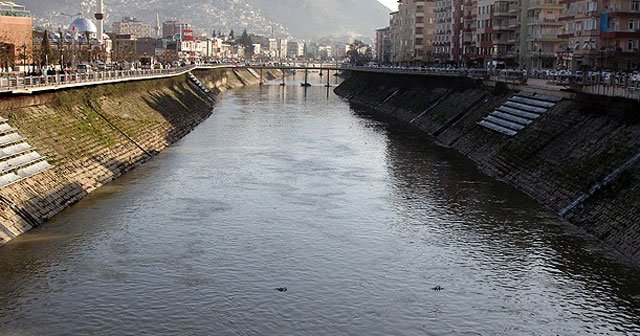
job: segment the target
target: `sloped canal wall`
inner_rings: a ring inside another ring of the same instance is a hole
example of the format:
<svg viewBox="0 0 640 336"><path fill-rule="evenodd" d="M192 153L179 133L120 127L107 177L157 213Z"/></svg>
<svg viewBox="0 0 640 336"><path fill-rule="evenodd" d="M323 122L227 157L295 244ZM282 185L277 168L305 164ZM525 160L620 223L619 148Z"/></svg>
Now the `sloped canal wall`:
<svg viewBox="0 0 640 336"><path fill-rule="evenodd" d="M413 76L354 72L334 92L355 104L366 107L373 113L410 123L443 145L453 148L472 159L483 172L517 187L571 222L583 228L640 265L640 104L636 101L550 91L546 92L524 86L490 85L486 82L471 79Z"/></svg>

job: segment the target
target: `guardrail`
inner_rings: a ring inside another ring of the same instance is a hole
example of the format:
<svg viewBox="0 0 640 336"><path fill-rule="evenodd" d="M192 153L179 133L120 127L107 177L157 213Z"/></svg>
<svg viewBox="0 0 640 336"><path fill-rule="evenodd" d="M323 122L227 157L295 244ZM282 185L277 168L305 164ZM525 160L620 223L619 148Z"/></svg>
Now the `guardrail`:
<svg viewBox="0 0 640 336"><path fill-rule="evenodd" d="M528 72L524 70L507 69L501 70L471 69L416 68L380 67L346 67L345 70L351 70L384 73L442 76L464 77L510 83L520 85L527 85L531 79L539 79L548 84L550 90L557 90L560 86L576 91L598 95L619 97L640 100L640 75L627 74L621 73L616 74L606 73L590 73L583 75L576 75L560 74L548 75L544 73Z"/></svg>
<svg viewBox="0 0 640 336"><path fill-rule="evenodd" d="M85 85L152 78L157 78L167 76L173 76L190 71L195 67L182 67L184 68L145 70L128 70L108 71L85 73L62 74L34 76L13 76L0 78L0 92L12 92L30 89L44 88L49 87L53 89L59 87Z"/></svg>

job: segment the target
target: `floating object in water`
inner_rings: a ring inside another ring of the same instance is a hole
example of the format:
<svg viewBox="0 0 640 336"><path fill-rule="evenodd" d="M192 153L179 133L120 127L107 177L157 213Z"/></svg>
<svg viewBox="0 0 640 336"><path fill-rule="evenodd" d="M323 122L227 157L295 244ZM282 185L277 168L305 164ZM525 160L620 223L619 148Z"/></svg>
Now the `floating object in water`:
<svg viewBox="0 0 640 336"><path fill-rule="evenodd" d="M436 286L436 287L431 288L431 290L436 291L440 291L444 290L444 288L440 286Z"/></svg>
<svg viewBox="0 0 640 336"><path fill-rule="evenodd" d="M287 288L285 287L279 287L274 289L280 292L286 292L287 290Z"/></svg>

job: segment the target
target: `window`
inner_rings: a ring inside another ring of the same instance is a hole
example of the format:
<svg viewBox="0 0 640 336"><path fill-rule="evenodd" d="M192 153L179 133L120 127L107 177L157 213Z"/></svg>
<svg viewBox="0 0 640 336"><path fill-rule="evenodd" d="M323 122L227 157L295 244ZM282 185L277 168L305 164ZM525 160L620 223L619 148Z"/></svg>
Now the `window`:
<svg viewBox="0 0 640 336"><path fill-rule="evenodd" d="M588 12L592 12L596 11L597 7L597 3L595 2L589 2L588 4L587 2L586 11Z"/></svg>
<svg viewBox="0 0 640 336"><path fill-rule="evenodd" d="M633 0L631 6L631 10L634 11L640 11L640 0Z"/></svg>
<svg viewBox="0 0 640 336"><path fill-rule="evenodd" d="M628 24L629 30L634 31L639 29L640 28L637 20L631 19L629 21L629 26Z"/></svg>

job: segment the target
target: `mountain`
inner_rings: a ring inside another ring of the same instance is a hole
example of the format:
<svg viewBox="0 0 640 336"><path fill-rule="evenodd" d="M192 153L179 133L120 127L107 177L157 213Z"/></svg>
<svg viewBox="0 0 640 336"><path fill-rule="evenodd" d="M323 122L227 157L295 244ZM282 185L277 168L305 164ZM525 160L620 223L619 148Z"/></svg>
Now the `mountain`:
<svg viewBox="0 0 640 336"><path fill-rule="evenodd" d="M283 24L298 36L313 37L329 35L359 35L372 36L375 29L388 25L390 10L375 0L253 0L252 2L270 19Z"/></svg>
<svg viewBox="0 0 640 336"><path fill-rule="evenodd" d="M356 35L372 36L375 29L387 25L389 10L375 0L190 0L104 0L107 9L106 28L110 28L109 22L119 21L126 16L133 16L150 23L155 22L156 12L162 20L176 19L193 24L197 31L210 34L214 30L227 32L233 29L237 32L245 28L250 32L258 34L269 35L273 32L278 35L302 37L312 37ZM17 0L32 11L36 24L50 28L57 28L62 24L66 25L71 20L60 13L73 14L81 12L90 18L96 9L96 0Z"/></svg>

